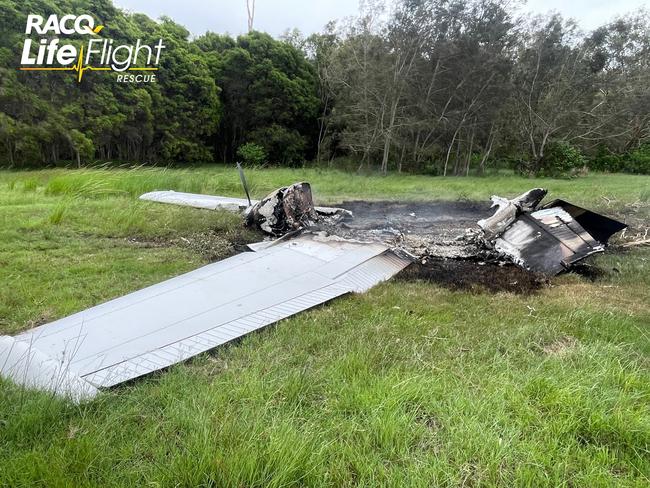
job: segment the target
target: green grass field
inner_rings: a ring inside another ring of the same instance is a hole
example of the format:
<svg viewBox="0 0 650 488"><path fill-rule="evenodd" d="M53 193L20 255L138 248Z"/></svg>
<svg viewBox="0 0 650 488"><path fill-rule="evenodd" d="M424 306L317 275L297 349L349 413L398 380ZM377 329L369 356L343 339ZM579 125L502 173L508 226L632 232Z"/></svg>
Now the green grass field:
<svg viewBox="0 0 650 488"><path fill-rule="evenodd" d="M639 248L623 253L606 253L593 260L606 274L593 282L575 274L553 278L551 285L532 295L455 291L420 281L392 280L362 295L345 297L292 318L191 361L104 392L93 402L77 406L0 381L0 486L410 486L648 486L650 482L650 248ZM0 171L0 333L12 334L201 266L209 257L192 243L208 236L211 260L235 253L232 243L250 242L260 237L242 228L236 215L141 202L136 195L156 188L242 196L237 174L228 167L205 167L189 170L179 169ZM549 188L553 196L650 225L650 177L599 174L573 180L533 180L516 177L436 178L417 176L368 177L331 171L273 169L247 172L256 198L278 186L303 179L311 182L319 203L356 199L487 199L491 194L514 195L536 185Z"/></svg>

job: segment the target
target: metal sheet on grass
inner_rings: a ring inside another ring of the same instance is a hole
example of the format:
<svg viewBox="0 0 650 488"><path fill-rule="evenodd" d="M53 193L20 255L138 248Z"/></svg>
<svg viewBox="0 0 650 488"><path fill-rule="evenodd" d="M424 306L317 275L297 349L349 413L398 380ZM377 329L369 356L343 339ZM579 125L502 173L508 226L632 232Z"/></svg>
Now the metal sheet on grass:
<svg viewBox="0 0 650 488"><path fill-rule="evenodd" d="M169 366L299 312L349 292L361 292L392 276L408 265L409 261L394 254L381 244L371 244L321 238L315 235L304 235L256 252L244 253L204 267L31 330L12 338L0 337L0 366L11 362L11 368L0 368L2 374L23 385L47 389L77 399L91 397L99 387L108 387ZM35 352L16 357L16 348ZM57 382L55 376L66 380Z"/></svg>
<svg viewBox="0 0 650 488"><path fill-rule="evenodd" d="M495 249L511 257L514 262L527 269L545 274L552 275L562 272L575 263L592 254L603 251L604 245L597 241L568 213L560 207L551 207L520 215L517 219L495 242Z"/></svg>
<svg viewBox="0 0 650 488"><path fill-rule="evenodd" d="M249 205L246 199L235 198L209 195L178 192L171 190L165 190L161 191L155 191L143 194L139 198L143 200L200 208L212 210L221 209L235 212L246 209ZM251 201L254 204L258 201Z"/></svg>

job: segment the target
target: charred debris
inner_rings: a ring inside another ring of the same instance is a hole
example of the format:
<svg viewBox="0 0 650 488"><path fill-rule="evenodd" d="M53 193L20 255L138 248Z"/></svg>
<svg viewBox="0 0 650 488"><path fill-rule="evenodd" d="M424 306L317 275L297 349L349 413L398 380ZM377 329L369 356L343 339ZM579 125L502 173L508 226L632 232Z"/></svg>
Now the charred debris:
<svg viewBox="0 0 650 488"><path fill-rule="evenodd" d="M425 216L421 218L406 205L393 202L377 202L377 212L373 211L373 203L368 203L358 215L344 208L315 207L309 182L300 182L277 190L245 209L243 213L246 225L258 228L267 234L270 239L288 237L301 232L321 232L347 239L364 242L381 242L390 246L394 251L421 263L452 259L472 260L483 264L514 265L538 275L551 276L570 270L586 257L604 251L611 236L625 228L626 224L559 199L542 204L548 190L535 188L511 199L492 195L492 208L496 208L493 215L478 221L468 222L468 214L475 216L481 212L471 207L465 213L451 202L445 210L430 211L425 203L418 205L416 210ZM432 203L432 208L441 203Z"/></svg>
<svg viewBox="0 0 650 488"><path fill-rule="evenodd" d="M492 197L493 205L498 208L493 216L477 222L483 233L483 243L489 248L525 269L551 276L568 270L581 260L595 253L604 251L610 237L614 234L626 228L626 224L558 199L542 205L540 203L547 193L545 189L535 188L511 200L507 200L497 196Z"/></svg>

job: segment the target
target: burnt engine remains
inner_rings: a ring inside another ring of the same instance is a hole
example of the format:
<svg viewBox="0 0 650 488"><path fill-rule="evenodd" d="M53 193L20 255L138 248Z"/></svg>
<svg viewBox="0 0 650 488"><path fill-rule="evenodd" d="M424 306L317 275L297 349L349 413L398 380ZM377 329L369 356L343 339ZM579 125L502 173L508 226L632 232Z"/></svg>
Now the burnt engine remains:
<svg viewBox="0 0 650 488"><path fill-rule="evenodd" d="M314 208L310 183L300 182L286 187L279 188L252 206L246 215L246 225L256 227L269 234L278 237L290 232L313 225L317 221L318 216Z"/></svg>

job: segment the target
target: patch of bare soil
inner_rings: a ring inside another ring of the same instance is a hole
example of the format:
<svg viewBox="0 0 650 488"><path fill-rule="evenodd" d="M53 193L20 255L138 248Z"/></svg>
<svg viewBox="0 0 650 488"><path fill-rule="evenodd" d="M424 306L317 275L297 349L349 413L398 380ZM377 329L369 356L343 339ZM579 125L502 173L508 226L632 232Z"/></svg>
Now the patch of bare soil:
<svg viewBox="0 0 650 488"><path fill-rule="evenodd" d="M543 276L525 270L513 264L500 264L463 259L427 258L426 263L413 263L400 273L396 278L403 280L420 280L436 284L449 289L469 291L477 293L488 292L505 292L523 295L529 295L548 285L549 281Z"/></svg>
<svg viewBox="0 0 650 488"><path fill-rule="evenodd" d="M569 336L565 336L561 338L552 342L552 343L545 345L542 349L544 353L550 356L561 357L566 355L572 352L578 346L579 342L576 338Z"/></svg>
<svg viewBox="0 0 650 488"><path fill-rule="evenodd" d="M143 239L136 237L131 237L126 240L139 247L163 247L176 246L186 248L199 255L207 262L215 262L245 251L250 251L245 245L262 240L263 236L256 232L242 228L228 231L218 230L211 230L189 234L184 236L160 237Z"/></svg>

